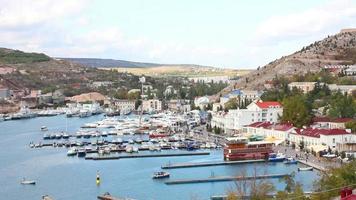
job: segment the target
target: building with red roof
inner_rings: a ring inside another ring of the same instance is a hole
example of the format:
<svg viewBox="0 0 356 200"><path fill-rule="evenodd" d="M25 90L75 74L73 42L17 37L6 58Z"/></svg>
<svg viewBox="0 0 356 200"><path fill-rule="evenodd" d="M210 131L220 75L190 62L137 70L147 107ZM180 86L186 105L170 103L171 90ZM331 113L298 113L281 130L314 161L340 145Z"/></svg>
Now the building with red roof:
<svg viewBox="0 0 356 200"><path fill-rule="evenodd" d="M327 117L314 117L313 119L313 123L312 127L318 128L331 129L345 129L345 123L349 122L353 120L352 118L335 118L335 119Z"/></svg>
<svg viewBox="0 0 356 200"><path fill-rule="evenodd" d="M306 128L304 129L296 129L290 133L289 138L290 142L296 144L297 146L303 142L304 146L306 147L319 146L321 145L325 147L325 149L331 148L332 149L336 149L338 143L339 144L348 143L352 141L356 141L356 139L355 135L351 134L351 130L347 129L326 129L310 128Z"/></svg>
<svg viewBox="0 0 356 200"><path fill-rule="evenodd" d="M293 125L292 124L284 123L279 123L261 122L256 122L249 125L246 125L243 129L243 133L245 133L249 135L258 135L266 137L270 137L282 140L287 140L290 132L295 129Z"/></svg>

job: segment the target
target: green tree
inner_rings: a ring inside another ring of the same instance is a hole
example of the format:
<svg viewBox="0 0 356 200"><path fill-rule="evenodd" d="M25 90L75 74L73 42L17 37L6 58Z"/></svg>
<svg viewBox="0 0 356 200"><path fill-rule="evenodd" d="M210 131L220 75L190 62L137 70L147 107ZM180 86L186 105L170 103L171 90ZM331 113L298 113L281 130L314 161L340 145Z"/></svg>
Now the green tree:
<svg viewBox="0 0 356 200"><path fill-rule="evenodd" d="M237 109L238 105L238 103L237 98L232 98L224 104L225 110L236 109Z"/></svg>
<svg viewBox="0 0 356 200"><path fill-rule="evenodd" d="M310 105L309 107L304 96L298 94L293 96L287 97L283 100L283 112L282 121L284 122L291 123L295 126L300 128L305 125L308 125L311 121L312 117Z"/></svg>
<svg viewBox="0 0 356 200"><path fill-rule="evenodd" d="M351 118L355 117L356 109L356 105L351 96L346 95L348 94L343 95L339 90L338 92L332 94L330 103L330 107L328 115L331 117L338 118L347 118L347 117Z"/></svg>
<svg viewBox="0 0 356 200"><path fill-rule="evenodd" d="M352 133L356 133L356 120L354 120L347 122L345 125L345 126L347 129L351 129Z"/></svg>

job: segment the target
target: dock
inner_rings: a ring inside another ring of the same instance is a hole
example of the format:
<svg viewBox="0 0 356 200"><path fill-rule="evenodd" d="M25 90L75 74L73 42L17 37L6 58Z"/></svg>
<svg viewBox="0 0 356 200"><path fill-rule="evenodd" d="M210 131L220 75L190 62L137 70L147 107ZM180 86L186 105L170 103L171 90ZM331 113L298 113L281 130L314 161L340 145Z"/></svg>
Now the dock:
<svg viewBox="0 0 356 200"><path fill-rule="evenodd" d="M313 167L313 168L318 170L321 171L326 171L327 169L319 165L314 164L310 162L306 162L305 160L298 160L298 162L308 166Z"/></svg>
<svg viewBox="0 0 356 200"><path fill-rule="evenodd" d="M167 181L164 183L168 185L181 184L185 184L200 183L217 182L234 181L249 180L258 179L262 179L281 178L286 176L290 176L290 174L270 174L266 175L248 176L217 176L205 178L191 179L179 179Z"/></svg>
<svg viewBox="0 0 356 200"><path fill-rule="evenodd" d="M85 157L86 160L112 160L119 159L136 158L140 158L159 157L167 157L186 156L197 156L206 155L210 155L210 152L189 152L185 153L180 153L156 154L137 154L129 155L111 156L103 156Z"/></svg>
<svg viewBox="0 0 356 200"><path fill-rule="evenodd" d="M209 162L205 162L191 163L193 162L187 163L183 163L169 164L161 166L162 169L166 169L183 168L202 167L215 166L228 165L232 165L250 163L255 163L266 162L266 160L262 159L258 159L260 160L249 160L231 161L225 161Z"/></svg>

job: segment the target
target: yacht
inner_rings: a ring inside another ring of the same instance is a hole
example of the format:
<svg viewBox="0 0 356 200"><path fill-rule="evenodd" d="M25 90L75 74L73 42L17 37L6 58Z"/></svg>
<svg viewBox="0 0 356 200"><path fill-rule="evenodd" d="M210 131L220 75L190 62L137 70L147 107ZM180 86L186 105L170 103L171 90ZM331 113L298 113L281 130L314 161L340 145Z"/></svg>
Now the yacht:
<svg viewBox="0 0 356 200"><path fill-rule="evenodd" d="M76 148L72 148L68 150L67 155L68 156L73 156L77 155L77 149Z"/></svg>
<svg viewBox="0 0 356 200"><path fill-rule="evenodd" d="M11 119L15 120L18 119L24 119L36 117L36 113L33 113L28 107L24 106L22 106L19 112L16 113L11 116Z"/></svg>
<svg viewBox="0 0 356 200"><path fill-rule="evenodd" d="M167 172L161 171L157 172L155 172L152 177L154 179L167 178L171 175Z"/></svg>

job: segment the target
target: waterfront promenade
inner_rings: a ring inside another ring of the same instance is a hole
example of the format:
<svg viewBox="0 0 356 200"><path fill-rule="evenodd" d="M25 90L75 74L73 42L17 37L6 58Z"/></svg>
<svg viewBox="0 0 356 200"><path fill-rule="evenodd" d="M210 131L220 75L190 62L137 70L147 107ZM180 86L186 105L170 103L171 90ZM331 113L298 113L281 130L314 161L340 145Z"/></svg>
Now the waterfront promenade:
<svg viewBox="0 0 356 200"><path fill-rule="evenodd" d="M329 168L340 167L341 165L341 161L335 158L331 159L319 157L317 157L310 153L306 153L302 151L298 151L288 146L277 146L273 149L277 152L285 153L287 157L291 157L296 158L299 162L312 167L319 170L324 171Z"/></svg>

